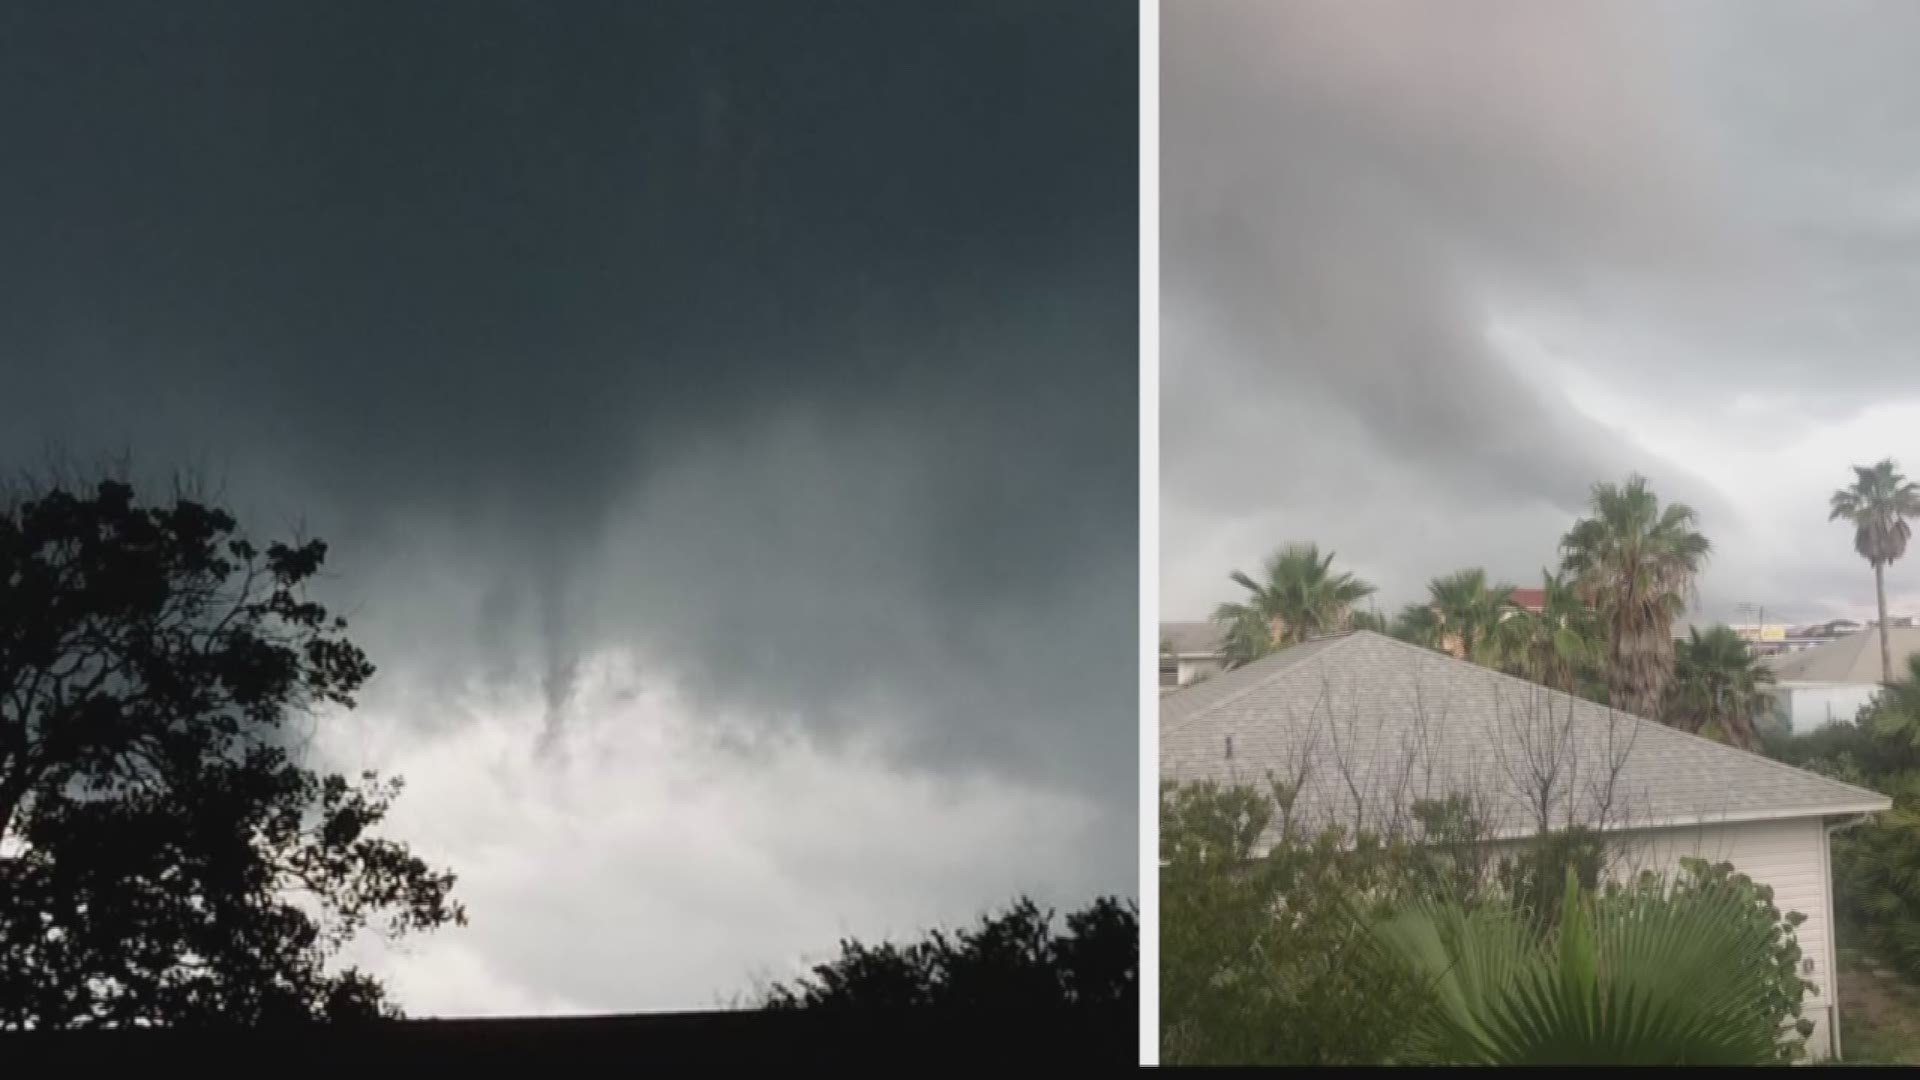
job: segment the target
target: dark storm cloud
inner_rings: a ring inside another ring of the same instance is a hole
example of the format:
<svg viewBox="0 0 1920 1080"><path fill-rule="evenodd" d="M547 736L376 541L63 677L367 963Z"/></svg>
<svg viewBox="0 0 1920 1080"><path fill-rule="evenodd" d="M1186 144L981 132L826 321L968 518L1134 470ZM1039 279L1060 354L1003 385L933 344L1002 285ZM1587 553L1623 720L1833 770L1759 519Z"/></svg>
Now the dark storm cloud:
<svg viewBox="0 0 1920 1080"><path fill-rule="evenodd" d="M1223 576L1285 539L1318 538L1379 584L1391 604L1417 596L1427 578L1465 564L1525 582L1545 563L1594 482L1643 471L1663 496L1692 503L1725 553L1704 585L1708 610L1755 592L1820 594L1832 576L1763 560L1806 556L1815 541L1786 552L1765 486L1730 491L1714 453L1783 444L1913 386L1911 305L1895 302L1913 276L1899 259L1919 218L1902 131L1920 106L1920 89L1886 42L1903 18L1869 5L1847 5L1831 30L1807 7L1711 5L1316 3L1196 4L1169 10L1163 34L1163 518L1169 612L1198 615L1232 592ZM1616 421L1637 411L1708 449L1700 458ZM1739 412L1753 396L1791 402L1756 421ZM1802 154L1794 137L1817 126L1827 154ZM1847 42L1881 39L1857 58Z"/></svg>
<svg viewBox="0 0 1920 1080"><path fill-rule="evenodd" d="M1546 14L1522 4L1479 4L1472 19L1426 7L1365 3L1202 4L1172 13L1165 33L1165 285L1169 322L1198 322L1209 331L1206 345L1168 342L1167 424L1183 428L1220 413L1225 397L1186 393L1185 365L1234 365L1242 404L1284 394L1351 417L1387 454L1423 460L1437 481L1577 506L1591 481L1622 461L1613 439L1571 411L1543 400L1486 341L1489 278L1577 277L1570 261L1633 263L1662 253L1683 179L1654 130L1620 96L1637 68L1630 37L1614 20ZM1242 477L1186 469L1175 439L1166 471L1184 495L1213 489L1230 498Z"/></svg>
<svg viewBox="0 0 1920 1080"><path fill-rule="evenodd" d="M1920 444L1902 419L1920 393L1913 253L1920 249L1920 151L1907 135L1920 120L1920 85L1910 60L1914 5L1888 2L1464 3L1279 1L1172 6L1164 26L1163 591L1170 616L1198 617L1235 590L1223 577L1287 539L1316 539L1377 585L1388 609L1423 593L1427 578L1470 564L1525 583L1548 561L1592 482L1644 471L1662 496L1694 504L1715 547L1696 618L1741 618L1739 603L1766 603L1770 616L1806 620L1860 612L1872 599L1843 527L1826 523L1826 494L1849 478L1848 465L1892 455L1914 468Z"/></svg>
<svg viewBox="0 0 1920 1080"><path fill-rule="evenodd" d="M20 459L52 439L73 453L128 449L141 467L197 464L224 478L264 531L296 513L328 540L375 657L389 670L531 672L560 719L580 653L606 641L644 640L711 697L749 701L832 731L885 707L900 744L917 758L1029 771L1107 792L1131 793L1136 388L1134 14L1110 4L931 4L12 4L0 16L0 286L8 316L0 322L0 451Z"/></svg>

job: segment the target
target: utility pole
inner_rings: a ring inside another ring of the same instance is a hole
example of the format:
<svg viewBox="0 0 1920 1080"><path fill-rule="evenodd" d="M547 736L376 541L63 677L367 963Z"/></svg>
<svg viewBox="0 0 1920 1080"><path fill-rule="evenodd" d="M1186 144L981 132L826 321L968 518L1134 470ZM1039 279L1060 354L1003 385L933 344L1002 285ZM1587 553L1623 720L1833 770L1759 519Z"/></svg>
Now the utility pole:
<svg viewBox="0 0 1920 1080"><path fill-rule="evenodd" d="M1740 602L1735 609L1744 615L1749 615L1754 618L1752 634L1748 641L1750 655L1763 655L1765 651L1764 632L1764 603Z"/></svg>

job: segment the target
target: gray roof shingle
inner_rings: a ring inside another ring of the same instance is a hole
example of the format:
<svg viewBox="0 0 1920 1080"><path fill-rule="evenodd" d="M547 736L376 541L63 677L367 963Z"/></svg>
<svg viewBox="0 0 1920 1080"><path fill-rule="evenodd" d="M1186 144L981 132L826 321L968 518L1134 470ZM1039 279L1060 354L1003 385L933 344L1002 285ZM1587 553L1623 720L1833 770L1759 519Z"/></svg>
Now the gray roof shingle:
<svg viewBox="0 0 1920 1080"><path fill-rule="evenodd" d="M1180 656L1201 656L1218 654L1222 649L1222 636L1220 628L1212 622L1164 622L1160 624L1161 643L1170 645L1174 654Z"/></svg>
<svg viewBox="0 0 1920 1080"><path fill-rule="evenodd" d="M1414 800L1466 794L1496 835L1524 835L1534 830L1543 804L1552 823L1624 829L1879 811L1891 805L1887 797L1379 634L1361 631L1310 641L1161 698L1160 769L1165 780L1257 784L1267 777L1301 783L1295 814L1304 824L1405 825Z"/></svg>

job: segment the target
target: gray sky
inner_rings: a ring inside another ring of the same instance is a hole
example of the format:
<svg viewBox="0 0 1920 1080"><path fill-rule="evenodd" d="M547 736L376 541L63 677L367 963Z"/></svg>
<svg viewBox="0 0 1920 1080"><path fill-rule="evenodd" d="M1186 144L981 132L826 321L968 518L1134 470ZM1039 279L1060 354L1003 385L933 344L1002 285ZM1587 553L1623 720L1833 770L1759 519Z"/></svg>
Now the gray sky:
<svg viewBox="0 0 1920 1080"><path fill-rule="evenodd" d="M336 762L406 775L392 830L458 873L474 924L366 957L417 1014L706 1006L832 950L842 933L876 937L970 917L1025 890L1066 907L1136 882L1136 25L1128 5L970 3L708 4L367 3L10 5L0 15L0 271L1 459L12 468L126 452L144 477L186 467L211 479L257 535L301 524L333 545L327 591L380 669L356 715L323 722L317 744Z"/></svg>
<svg viewBox="0 0 1920 1080"><path fill-rule="evenodd" d="M1162 618L1199 618L1239 591L1225 578L1287 540L1314 540L1379 588L1383 612L1423 595L1427 579L1469 564L1519 584L1534 584L1594 482L1643 471L1663 497L1693 504L1714 547L1696 619L1741 619L1740 603L1765 604L1768 620L1867 614L1873 606L1871 571L1852 553L1850 529L1826 522L1826 497L1861 465L1890 455L1920 476L1920 183L1920 74L1910 62L1920 7L1898 2L1554 3L1217 0L1166 5L1162 33ZM1889 570L1889 605L1920 614L1920 552Z"/></svg>

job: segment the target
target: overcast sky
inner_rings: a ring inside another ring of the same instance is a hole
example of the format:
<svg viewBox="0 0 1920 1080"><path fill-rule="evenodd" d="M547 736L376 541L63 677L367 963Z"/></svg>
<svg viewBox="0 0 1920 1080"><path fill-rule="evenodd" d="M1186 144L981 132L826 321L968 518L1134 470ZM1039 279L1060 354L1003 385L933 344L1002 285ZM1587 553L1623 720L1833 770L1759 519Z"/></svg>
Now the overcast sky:
<svg viewBox="0 0 1920 1080"><path fill-rule="evenodd" d="M1200 618L1239 590L1225 579L1287 540L1313 540L1378 587L1382 612L1423 596L1427 579L1470 564L1517 584L1535 584L1594 483L1642 471L1662 497L1690 502L1715 548L1695 619L1752 619L1738 605L1764 605L1768 621L1869 614L1873 580L1844 525L1826 523L1827 496L1861 465L1889 456L1920 477L1920 71L1911 62L1920 4L1849 2L1552 3L1214 0L1165 6L1162 35L1162 617ZM1889 606L1920 615L1920 551L1888 571Z"/></svg>
<svg viewBox="0 0 1920 1080"><path fill-rule="evenodd" d="M1136 11L1114 3L382 3L7 4L0 12L0 366L0 453L11 468L128 452L139 476L185 467L211 479L256 535L304 527L333 545L326 591L380 669L355 715L322 723L317 745L335 764L398 771L409 781L391 830L458 873L473 925L365 956L416 1015L708 1006L831 953L842 933L872 938L965 919L1024 890L1066 907L1134 886L1136 809Z"/></svg>

